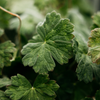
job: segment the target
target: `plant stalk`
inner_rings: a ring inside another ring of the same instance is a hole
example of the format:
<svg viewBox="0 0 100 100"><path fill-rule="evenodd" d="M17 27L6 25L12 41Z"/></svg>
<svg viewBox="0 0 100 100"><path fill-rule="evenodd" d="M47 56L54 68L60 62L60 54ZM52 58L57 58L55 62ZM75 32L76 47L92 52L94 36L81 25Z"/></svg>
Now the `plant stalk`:
<svg viewBox="0 0 100 100"><path fill-rule="evenodd" d="M21 20L20 16L9 11L0 6L0 9L9 14L18 18L19 20L19 26L17 30L19 43L19 50L21 51L22 46L21 45L21 41L20 32L21 24Z"/></svg>

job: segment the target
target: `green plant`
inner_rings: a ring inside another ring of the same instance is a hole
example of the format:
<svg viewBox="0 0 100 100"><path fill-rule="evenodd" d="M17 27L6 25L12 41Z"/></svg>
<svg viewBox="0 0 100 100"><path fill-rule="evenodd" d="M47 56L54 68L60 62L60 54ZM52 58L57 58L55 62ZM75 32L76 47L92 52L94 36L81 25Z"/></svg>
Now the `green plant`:
<svg viewBox="0 0 100 100"><path fill-rule="evenodd" d="M18 32L19 42L19 46L15 47L15 45L9 40L5 42L1 41L0 46L0 77L1 75L0 82L0 100L56 100L54 99L61 100L95 100L99 100L99 98L100 90L99 90L95 93L94 93L100 85L98 81L100 81L100 77L99 73L100 69L100 65L96 65L100 63L100 52L99 54L100 49L99 45L100 35L100 28L99 22L100 14L98 13L93 16L93 20L94 22L92 28L96 28L91 33L91 35L88 41L89 33L89 31L84 20L84 19L79 13L77 9L73 10L68 13L68 18L66 18L62 19L59 13L56 13L56 11L52 11L52 12L47 14L45 19L44 21L39 23L36 28L36 33L28 42L28 43L23 46L23 49L21 46L22 44L20 38L20 34L19 32L21 24L19 25ZM17 15L7 11L0 6L0 10L1 9L10 14L16 16L20 19L21 18ZM4 34L4 30L0 28L0 36L1 38ZM51 80L49 79L49 75L52 80L52 78L56 80L57 81ZM74 17L73 15L74 13L78 14ZM23 66L27 66L28 69L24 70L26 68ZM99 86L95 88L94 89L94 85ZM82 25L82 28L77 27ZM7 78L11 76L11 79ZM6 66L11 66L9 67L4 67ZM56 98L56 93L58 97ZM71 19L71 23L69 19ZM22 36L22 40L23 42L23 38ZM17 70L16 68L18 68L18 72ZM77 78L76 76L76 72L77 74ZM67 97L64 95L68 95ZM22 70L20 68L21 66ZM78 76L78 81L77 79ZM74 95L73 97L71 96Z"/></svg>

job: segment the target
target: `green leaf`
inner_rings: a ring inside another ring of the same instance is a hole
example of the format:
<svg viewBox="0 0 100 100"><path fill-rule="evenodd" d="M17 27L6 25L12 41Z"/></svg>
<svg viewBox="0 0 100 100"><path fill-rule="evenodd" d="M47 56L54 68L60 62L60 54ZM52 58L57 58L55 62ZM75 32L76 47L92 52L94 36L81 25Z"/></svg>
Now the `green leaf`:
<svg viewBox="0 0 100 100"><path fill-rule="evenodd" d="M56 100L54 99L56 95L55 92L59 87L55 82L56 81L50 80L49 81L48 75L38 75L33 85L33 88L27 79L23 76L19 74L16 75L18 76L15 76L11 77L12 83L12 85L8 87L8 91L7 89L5 93L13 100Z"/></svg>
<svg viewBox="0 0 100 100"><path fill-rule="evenodd" d="M71 58L72 54L71 52L72 50L72 45L71 40L73 37L73 35L71 34L73 31L73 26L70 22L69 19L61 19L59 14L58 14L54 11L52 12L47 14L46 18L43 23L39 23L37 26L37 33L38 33L37 37L33 38L29 43L24 46L22 50L22 54L25 55L23 59L22 59L24 66L28 66L26 65L33 66L34 71L39 73L44 74L48 73L48 71L52 71L54 69L55 65L53 58L59 63L62 64L67 63L69 58Z"/></svg>
<svg viewBox="0 0 100 100"><path fill-rule="evenodd" d="M5 86L12 84L11 83L10 79L6 77L2 78L0 78L0 88L4 87Z"/></svg>
<svg viewBox="0 0 100 100"><path fill-rule="evenodd" d="M92 59L93 63L95 63L100 64L100 28L95 28L97 29L92 30L91 35L89 38L88 45L90 47L88 53L88 55L90 55Z"/></svg>
<svg viewBox="0 0 100 100"><path fill-rule="evenodd" d="M0 90L0 100L11 100L7 98L3 91Z"/></svg>
<svg viewBox="0 0 100 100"><path fill-rule="evenodd" d="M13 47L15 46L11 41L7 41L5 42L0 44L0 68L3 68L5 66L10 66L11 64L10 59L11 61L12 56L11 53L13 53L16 49Z"/></svg>
<svg viewBox="0 0 100 100"><path fill-rule="evenodd" d="M94 74L97 79L100 79L99 70L100 72L100 66L97 65L92 62L91 57L87 55L88 48L87 50L85 46L85 45L80 49L78 45L79 45L77 41L74 39L73 43L74 41L74 46L73 46L75 54L76 54L75 57L75 58L78 63L77 69L76 70L78 78L81 82L83 79L86 83L90 82L93 80L93 76Z"/></svg>
<svg viewBox="0 0 100 100"><path fill-rule="evenodd" d="M84 18L79 12L77 9L71 9L69 12L68 16L71 20L75 26L75 31L72 33L76 36L75 37L73 40L73 48L75 56L75 60L77 61L78 65L76 70L78 78L81 82L83 79L86 83L91 82L93 79L93 74L95 74L96 78L99 79L100 79L100 76L98 74L100 73L98 73L100 70L99 66L100 68L100 66L95 65L97 64L92 63L91 58L87 53L88 53L88 48L87 44L89 35L90 34L90 30L87 28L87 24L85 19ZM74 16L75 15L77 16Z"/></svg>
<svg viewBox="0 0 100 100"><path fill-rule="evenodd" d="M0 37L4 34L4 30L0 28Z"/></svg>

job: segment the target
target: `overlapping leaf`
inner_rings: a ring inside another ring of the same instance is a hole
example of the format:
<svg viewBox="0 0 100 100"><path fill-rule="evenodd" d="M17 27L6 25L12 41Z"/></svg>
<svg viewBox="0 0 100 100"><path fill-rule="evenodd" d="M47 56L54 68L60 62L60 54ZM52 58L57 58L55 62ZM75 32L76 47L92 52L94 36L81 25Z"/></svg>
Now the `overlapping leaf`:
<svg viewBox="0 0 100 100"><path fill-rule="evenodd" d="M75 39L73 40L74 44L73 48L75 53L75 58L78 64L78 66L76 70L78 78L80 81L84 80L86 82L91 82L93 79L93 74L95 74L96 78L99 78L100 79L99 73L98 73L100 70L99 66L100 68L100 66L95 65L97 64L92 63L91 58L91 57L87 55L88 49L87 43L90 32L90 30L86 27L87 25L85 20L82 16L77 10L78 9L73 9L75 10L70 10L68 17L69 17L75 26L75 31L72 33L75 35ZM77 16L74 16L75 15Z"/></svg>
<svg viewBox="0 0 100 100"><path fill-rule="evenodd" d="M99 66L92 62L91 57L87 55L88 49L87 47L87 50L85 46L82 46L84 47L80 49L78 45L77 41L74 40L74 44L75 42L74 47L75 50L74 51L76 55L75 58L78 63L78 66L76 70L78 78L81 82L83 79L86 83L91 82L93 80L93 76L94 74L96 78L99 79L100 79L99 73L100 71L100 66Z"/></svg>
<svg viewBox="0 0 100 100"><path fill-rule="evenodd" d="M11 62L10 61L12 57L11 53L13 53L16 49L13 47L15 46L11 41L7 41L5 42L0 44L0 68L3 68L5 66L10 66Z"/></svg>
<svg viewBox="0 0 100 100"><path fill-rule="evenodd" d="M10 100L10 99L6 97L5 93L2 91L0 91L0 100Z"/></svg>
<svg viewBox="0 0 100 100"><path fill-rule="evenodd" d="M31 43L29 43L23 47L22 52L23 55L25 55L23 59L22 58L23 63L25 66L30 65L28 66L33 66L33 70L34 68L35 72L38 72L44 74L48 73L48 71L50 71L54 69L55 65L53 58L60 64L67 63L69 58L71 57L72 53L71 54L72 49L72 45L71 40L73 37L73 35L71 34L73 31L73 26L68 19L61 19L59 14L58 14L54 11L48 14L47 14L46 18L43 23L39 23L37 27L37 31L38 35L29 42Z"/></svg>
<svg viewBox="0 0 100 100"><path fill-rule="evenodd" d="M100 64L100 28L95 28L97 29L92 30L91 35L89 38L88 45L90 48L88 54L89 55L91 56L93 62L99 64Z"/></svg>
<svg viewBox="0 0 100 100"><path fill-rule="evenodd" d="M56 96L55 93L55 91L60 87L54 82L56 81L50 80L49 81L48 75L39 75L36 79L33 85L33 88L27 79L23 76L19 74L16 75L18 76L14 76L10 79L12 80L12 85L9 87L8 88L5 93L13 100L54 100L55 96Z"/></svg>

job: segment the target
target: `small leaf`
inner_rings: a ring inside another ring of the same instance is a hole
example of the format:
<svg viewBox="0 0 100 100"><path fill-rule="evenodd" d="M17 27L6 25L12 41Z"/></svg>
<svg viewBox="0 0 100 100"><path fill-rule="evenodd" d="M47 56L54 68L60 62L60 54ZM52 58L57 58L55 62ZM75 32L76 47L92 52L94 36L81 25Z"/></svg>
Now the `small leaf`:
<svg viewBox="0 0 100 100"><path fill-rule="evenodd" d="M100 64L100 28L95 28L97 29L92 30L91 35L89 38L88 45L90 47L88 53L89 57L90 55L94 64L95 63Z"/></svg>
<svg viewBox="0 0 100 100"><path fill-rule="evenodd" d="M2 78L0 78L0 88L4 87L5 86L12 84L11 83L10 79L6 77Z"/></svg>
<svg viewBox="0 0 100 100"><path fill-rule="evenodd" d="M19 74L16 75L18 76L14 76L10 79L12 80L12 85L8 87L8 88L5 93L13 100L54 100L55 96L56 96L55 93L55 91L60 87L54 82L56 81L50 80L49 81L48 75L38 75L38 76L35 81L33 85L33 88L27 79L23 76Z"/></svg>
<svg viewBox="0 0 100 100"><path fill-rule="evenodd" d="M43 23L39 23L37 26L37 32L38 34L36 38L29 41L31 42L27 44L23 47L22 52L22 54L25 55L23 59L22 60L24 65L27 66L27 65L32 66L35 71L35 72L39 72L41 74L46 74L49 72L47 71L52 71L54 69L55 65L53 58L59 63L62 64L67 63L69 58L71 58L72 54L71 52L72 50L72 45L71 40L74 36L71 34L73 31L73 26L70 22L69 19L61 19L59 14L58 14L54 11L48 14L47 15L45 21Z"/></svg>
<svg viewBox="0 0 100 100"><path fill-rule="evenodd" d="M16 49L13 47L15 46L11 41L7 41L5 42L0 44L0 68L3 68L5 66L10 66L11 64L10 59L11 61L12 56L11 53L13 53Z"/></svg>

